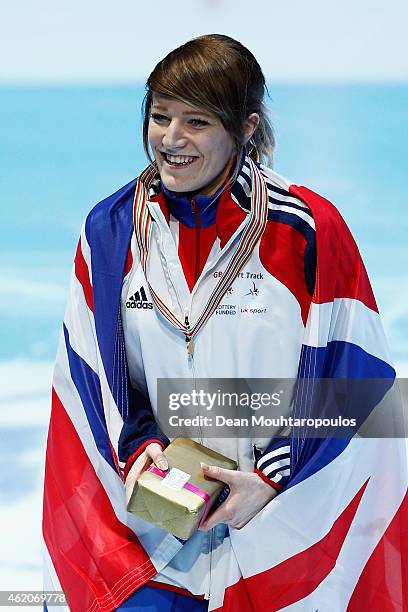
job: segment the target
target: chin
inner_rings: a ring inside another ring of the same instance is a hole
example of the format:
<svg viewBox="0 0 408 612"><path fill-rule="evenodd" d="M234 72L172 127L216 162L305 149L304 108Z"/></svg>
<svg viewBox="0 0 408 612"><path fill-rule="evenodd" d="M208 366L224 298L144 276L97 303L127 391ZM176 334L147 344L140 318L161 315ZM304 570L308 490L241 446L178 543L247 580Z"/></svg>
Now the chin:
<svg viewBox="0 0 408 612"><path fill-rule="evenodd" d="M196 191L202 188L203 184L192 181L186 180L184 181L180 179L175 181L174 177L170 177L161 175L161 179L164 185L168 190L176 192L191 192Z"/></svg>

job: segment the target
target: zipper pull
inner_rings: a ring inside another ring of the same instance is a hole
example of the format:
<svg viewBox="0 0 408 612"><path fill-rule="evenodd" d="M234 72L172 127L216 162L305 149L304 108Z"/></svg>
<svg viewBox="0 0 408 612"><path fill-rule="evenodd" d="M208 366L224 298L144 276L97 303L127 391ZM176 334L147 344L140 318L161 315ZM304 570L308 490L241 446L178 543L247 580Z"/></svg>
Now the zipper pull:
<svg viewBox="0 0 408 612"><path fill-rule="evenodd" d="M192 357L193 357L195 346L195 344L193 338L189 338L188 341L186 337L187 343L187 347L188 355Z"/></svg>
<svg viewBox="0 0 408 612"><path fill-rule="evenodd" d="M193 338L191 337L187 334L185 334L185 340L186 342L188 355L192 357L194 353L195 344ZM187 329L188 331L190 327L190 325L187 313L185 316L185 325Z"/></svg>

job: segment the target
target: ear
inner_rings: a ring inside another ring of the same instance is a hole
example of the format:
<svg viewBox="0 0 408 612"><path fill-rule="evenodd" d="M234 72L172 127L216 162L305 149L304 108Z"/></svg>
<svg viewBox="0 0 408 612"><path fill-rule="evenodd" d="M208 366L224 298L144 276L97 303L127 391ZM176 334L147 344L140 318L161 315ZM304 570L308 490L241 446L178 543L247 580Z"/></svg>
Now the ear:
<svg viewBox="0 0 408 612"><path fill-rule="evenodd" d="M259 124L260 118L257 113L253 113L248 116L243 125L244 141L245 145L251 138Z"/></svg>

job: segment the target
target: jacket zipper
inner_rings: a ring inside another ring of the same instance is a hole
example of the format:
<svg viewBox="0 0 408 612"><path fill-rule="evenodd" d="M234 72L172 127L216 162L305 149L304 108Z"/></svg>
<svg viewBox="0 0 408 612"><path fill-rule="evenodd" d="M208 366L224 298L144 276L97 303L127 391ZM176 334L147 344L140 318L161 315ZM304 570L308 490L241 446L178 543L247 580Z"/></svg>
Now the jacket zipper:
<svg viewBox="0 0 408 612"><path fill-rule="evenodd" d="M201 239L201 224L200 209L195 200L193 199L191 203L192 212L195 213L195 229L196 249L195 272L194 285L196 284L200 274L200 261ZM213 538L213 528L211 528L209 536L210 537L209 548L209 577L208 596L209 598L211 593L212 571L212 560ZM191 355L192 363L192 368L194 380L194 387L195 383L194 354ZM200 425L199 424L200 436L200 442L203 443L203 433Z"/></svg>
<svg viewBox="0 0 408 612"><path fill-rule="evenodd" d="M192 213L195 213L195 229L196 249L195 272L194 284L196 284L200 274L200 261L201 239L201 224L200 209L194 199L191 202ZM209 535L209 573L208 596L210 599L212 578L212 562L213 546L214 528L211 528ZM194 387L195 383L194 354L191 355L192 363L192 368L194 380ZM201 427L199 425L200 433L200 442L203 443L203 435ZM186 321L188 322L187 316Z"/></svg>
<svg viewBox="0 0 408 612"><path fill-rule="evenodd" d="M187 349L187 358L191 364L191 370L194 388L197 392L196 379L195 367L194 352L194 347L191 353L188 349L189 341L187 334L185 337ZM189 315L188 311L185 311L185 318L184 323L186 327L187 331L189 331L190 327ZM200 443L203 444L203 434L202 429L200 424L198 425L199 431L199 435Z"/></svg>
<svg viewBox="0 0 408 612"><path fill-rule="evenodd" d="M199 277L200 271L200 264L201 230L201 226L200 209L195 200L193 198L191 202L191 207L192 211L195 215L195 234L196 250L195 273L194 284L196 283Z"/></svg>

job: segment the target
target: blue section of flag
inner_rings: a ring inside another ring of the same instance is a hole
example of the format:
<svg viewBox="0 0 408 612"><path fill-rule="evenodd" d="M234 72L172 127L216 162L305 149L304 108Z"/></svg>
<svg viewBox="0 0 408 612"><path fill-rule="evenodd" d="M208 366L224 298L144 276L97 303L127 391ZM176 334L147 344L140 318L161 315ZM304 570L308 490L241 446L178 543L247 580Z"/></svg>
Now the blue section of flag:
<svg viewBox="0 0 408 612"><path fill-rule="evenodd" d="M103 406L99 377L89 366L73 349L70 344L69 337L69 333L67 328L64 324L63 329L71 376L79 395L91 430L97 447L99 452L116 472L116 467L112 456L112 452L109 444L109 440Z"/></svg>
<svg viewBox="0 0 408 612"><path fill-rule="evenodd" d="M368 353L356 344L343 341L332 341L323 347L303 346L299 368L299 379L293 414L293 418L315 417L324 418L334 414L333 404L337 401L342 403L339 412L343 417L356 418L359 426L363 423L393 384L395 377L395 370L386 362ZM296 431L292 431L291 446L292 470L289 488L310 476L330 463L346 448L350 441L350 437L338 438L318 438L296 435ZM318 392L324 385L323 379L335 379L330 393L324 394Z"/></svg>
<svg viewBox="0 0 408 612"><path fill-rule="evenodd" d="M357 345L349 342L341 341L332 341L323 347L317 347L303 346L299 369L299 377L304 378L388 378L392 379L396 376L395 371L388 363L368 353L363 349Z"/></svg>
<svg viewBox="0 0 408 612"><path fill-rule="evenodd" d="M148 585L144 585L129 597L117 610L122 610L144 612L200 612L208 610L208 601L188 596L158 587Z"/></svg>
<svg viewBox="0 0 408 612"><path fill-rule="evenodd" d="M301 454L301 458L296 464L296 468L291 476L287 489L295 485L316 473L330 463L343 452L350 442L350 439L332 438L323 439L314 438L305 440L292 439L292 456L296 456Z"/></svg>
<svg viewBox="0 0 408 612"><path fill-rule="evenodd" d="M115 389L115 381L119 378L113 376L113 364L112 357L118 333L118 310L120 306L120 296L127 254L133 230L133 222L132 218L133 202L136 180L133 180L118 191L95 206L89 214L86 221L85 228L86 236L92 252L92 281L95 307L94 311L95 325L101 357L103 362L107 380L114 397L123 391Z"/></svg>

